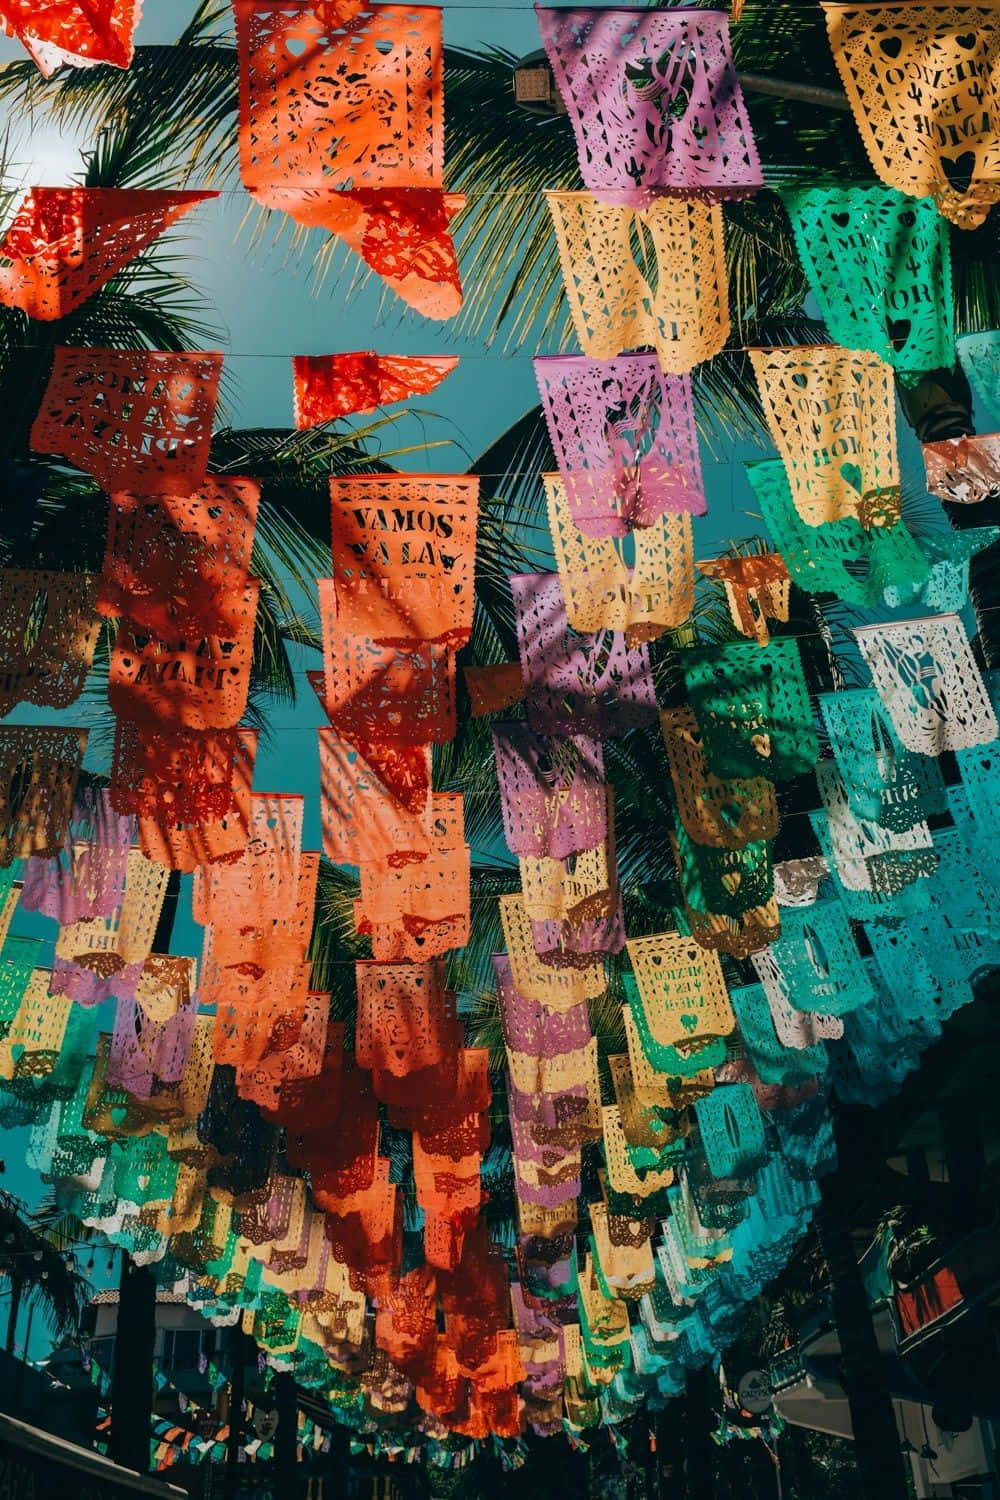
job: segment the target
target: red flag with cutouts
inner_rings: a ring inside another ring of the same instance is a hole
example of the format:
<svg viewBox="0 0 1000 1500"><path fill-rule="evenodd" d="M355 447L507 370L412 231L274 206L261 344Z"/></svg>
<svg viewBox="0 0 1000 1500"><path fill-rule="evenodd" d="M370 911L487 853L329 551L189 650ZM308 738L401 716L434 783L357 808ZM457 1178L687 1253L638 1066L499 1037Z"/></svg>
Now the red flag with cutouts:
<svg viewBox="0 0 1000 1500"><path fill-rule="evenodd" d="M430 846L431 756L430 745L388 745L348 739L332 728L319 730L324 854L335 863L356 865L384 859L394 867L427 853Z"/></svg>
<svg viewBox="0 0 1000 1500"><path fill-rule="evenodd" d="M441 962L386 964L364 961L356 965L358 1000L356 1055L360 1067L384 1070L398 1076L435 1065L447 1054L454 1053L453 998L445 989Z"/></svg>
<svg viewBox="0 0 1000 1500"><path fill-rule="evenodd" d="M238 857L247 847L250 837L252 782L258 735L257 730L239 729L209 735L144 733L136 725L118 721L112 775L112 797L138 813L139 844L146 857L169 868L190 872L201 866Z"/></svg>
<svg viewBox="0 0 1000 1500"><path fill-rule="evenodd" d="M56 347L51 375L29 439L34 452L59 455L93 477L106 492L131 491L143 494L191 495L205 480L223 356L217 353L186 353L67 347Z"/></svg>
<svg viewBox="0 0 1000 1500"><path fill-rule="evenodd" d="M415 642L444 642L457 648L467 641L472 624L479 479L471 475L393 475L333 476L330 481L333 588L337 630L366 634L382 645L408 645Z"/></svg>
<svg viewBox="0 0 1000 1500"><path fill-rule="evenodd" d="M119 492L110 497L106 547L97 605L100 614L113 616L126 615L137 626L162 635L228 633L237 625L231 613L234 600L239 611L252 551L259 500L259 486L247 478L208 478L190 496L149 496Z"/></svg>
<svg viewBox="0 0 1000 1500"><path fill-rule="evenodd" d="M243 182L262 203L338 235L408 302L429 317L448 318L461 307L461 284L447 222L465 200L443 192L443 63L440 9L429 6L370 5L365 8L316 0L283 0L267 6L235 0L240 69L240 151Z"/></svg>
<svg viewBox="0 0 1000 1500"><path fill-rule="evenodd" d="M380 645L367 636L338 632L332 580L319 580L319 596L324 638L324 673L306 673L332 725L348 737L380 744L413 745L450 742L454 737L456 722L455 683L455 655L450 647L433 643L393 646Z"/></svg>
<svg viewBox="0 0 1000 1500"><path fill-rule="evenodd" d="M233 592L228 601L233 628L220 635L188 636L164 640L122 619L111 658L108 681L108 701L114 713L152 729L206 731L235 727L244 713L248 699L259 586L254 579L243 590Z"/></svg>
<svg viewBox="0 0 1000 1500"><path fill-rule="evenodd" d="M45 77L49 77L62 65L87 67L102 63L125 69L129 67L134 53L134 33L140 17L141 0L0 0L0 27L23 44Z"/></svg>
<svg viewBox="0 0 1000 1500"><path fill-rule="evenodd" d="M434 357L384 356L369 351L324 356L293 356L294 408L296 428L303 429L334 421L347 415L373 412L379 407L433 391L458 365L458 357Z"/></svg>
<svg viewBox="0 0 1000 1500"><path fill-rule="evenodd" d="M128 189L79 187L32 187L24 198L0 245L0 256L11 264L0 267L0 304L21 309L30 317L46 321L61 318L72 312L129 264L165 230L197 204L219 195L210 191L145 191Z"/></svg>

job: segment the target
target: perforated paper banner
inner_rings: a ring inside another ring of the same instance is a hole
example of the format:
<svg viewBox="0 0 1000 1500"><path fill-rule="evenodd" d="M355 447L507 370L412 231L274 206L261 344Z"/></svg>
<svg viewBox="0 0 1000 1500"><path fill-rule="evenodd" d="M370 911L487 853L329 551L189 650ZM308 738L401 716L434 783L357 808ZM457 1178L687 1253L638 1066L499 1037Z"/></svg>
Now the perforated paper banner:
<svg viewBox="0 0 1000 1500"><path fill-rule="evenodd" d="M463 674L470 701L470 707L473 717L481 717L510 708L524 698L524 684L519 662L502 662L490 666L480 667L467 666L463 668Z"/></svg>
<svg viewBox="0 0 1000 1500"><path fill-rule="evenodd" d="M438 356L421 357L382 355L367 351L326 356L293 356L294 412L296 428L303 429L334 421L347 415L373 412L382 406L431 392L458 366L458 357Z"/></svg>
<svg viewBox="0 0 1000 1500"><path fill-rule="evenodd" d="M473 613L476 528L479 482L475 476L429 475L364 475L330 479L332 555L337 629L367 635L382 645L407 645L418 642L444 642L459 647L468 639Z"/></svg>
<svg viewBox="0 0 1000 1500"><path fill-rule="evenodd" d="M430 787L431 755L429 746L393 746L348 740L332 729L319 730L324 852L334 863L360 865L368 860L402 861L426 853L430 845Z"/></svg>
<svg viewBox="0 0 1000 1500"><path fill-rule="evenodd" d="M979 422L979 426L991 426L994 431L1000 430L1000 329L960 335L956 342L961 364L968 377L977 401L985 408L986 422Z"/></svg>
<svg viewBox="0 0 1000 1500"><path fill-rule="evenodd" d="M927 489L940 498L958 504L975 504L987 499L1000 490L1000 436L995 434L940 440L922 445Z"/></svg>
<svg viewBox="0 0 1000 1500"><path fill-rule="evenodd" d="M823 760L816 767L817 783L825 812L825 823L838 878L847 889L867 891L889 898L914 881L933 873L938 863L928 825L924 820L916 820L906 829L890 830L857 818L850 805L847 789L834 762Z"/></svg>
<svg viewBox="0 0 1000 1500"><path fill-rule="evenodd" d="M732 59L726 16L720 12L656 10L643 15L631 9L536 9L541 36L576 135L580 169L586 186L604 201L643 205L660 192L713 199L746 196L763 186L757 152Z"/></svg>
<svg viewBox="0 0 1000 1500"><path fill-rule="evenodd" d="M896 444L894 395L891 368L874 356L828 345L753 349L749 351L769 429L785 465L795 506L802 518L813 527L851 515L868 528L894 522L899 516L899 478Z"/></svg>
<svg viewBox="0 0 1000 1500"><path fill-rule="evenodd" d="M628 646L622 634L606 630L590 636L576 636L569 624L560 580L557 574L526 574L511 577L520 657L525 684L529 723L540 733L562 735L584 732L600 738L617 736L656 717L657 708L649 655L645 645Z"/></svg>
<svg viewBox="0 0 1000 1500"><path fill-rule="evenodd" d="M169 638L177 634L222 634L233 630L241 612L255 532L260 489L252 479L209 478L196 490L187 496L147 496L118 492L109 497L108 532L98 600L100 613L113 616L125 615L137 626Z"/></svg>
<svg viewBox="0 0 1000 1500"><path fill-rule="evenodd" d="M784 913L782 936L770 949L770 955L779 970L789 1002L797 1009L837 1017L871 1000L872 993L848 920L839 902L835 900L820 901L806 909L789 909ZM770 979L761 974L766 990Z"/></svg>
<svg viewBox="0 0 1000 1500"><path fill-rule="evenodd" d="M761 645L767 645L770 638L766 620L771 619L784 623L788 621L790 602L790 581L788 569L782 558L774 554L765 553L720 558L697 562L699 572L723 583L733 622L740 633L756 640Z"/></svg>
<svg viewBox="0 0 1000 1500"><path fill-rule="evenodd" d="M259 588L255 579L233 600L232 629L224 635L179 636L163 640L134 626L129 619L121 619L111 659L108 682L108 700L115 714L152 729L206 731L233 728L244 713L248 699Z"/></svg>
<svg viewBox="0 0 1000 1500"><path fill-rule="evenodd" d="M664 514L649 527L633 532L634 566L627 567L620 544L611 536L596 539L586 536L573 522L561 475L542 475L546 493L550 530L569 623L576 632L592 634L604 629L624 632L628 645L657 639L665 630L679 626L689 617L694 604L694 555L691 516Z"/></svg>
<svg viewBox="0 0 1000 1500"><path fill-rule="evenodd" d="M944 216L966 230L981 223L1000 197L1000 155L996 95L1000 48L1000 18L991 4L952 4L945 0L927 3L824 4L832 53L872 166L882 181L914 197L932 196Z"/></svg>
<svg viewBox="0 0 1000 1500"><path fill-rule="evenodd" d="M680 1044L698 1042L728 1034L735 1026L719 958L715 954L703 952L693 940L674 933L663 933L630 940L627 945L643 1015L650 1035L661 1048L676 1048Z"/></svg>
<svg viewBox="0 0 1000 1500"><path fill-rule="evenodd" d="M103 490L158 494L190 495L205 479L223 355L210 353L189 354L57 346L51 376L30 436L32 451L59 455L94 478Z"/></svg>
<svg viewBox="0 0 1000 1500"><path fill-rule="evenodd" d="M351 188L440 186L443 164L443 64L440 9L432 6L376 5L367 9L315 0L279 0L263 7L255 0L235 0L241 71L241 162L244 181L251 187Z"/></svg>
<svg viewBox="0 0 1000 1500"><path fill-rule="evenodd" d="M438 794L433 795L429 816L430 841L427 853L398 867L392 859L367 862L361 868L361 897L354 907L358 931L372 932L374 957L379 960L426 959L465 945L469 940L470 910L470 850L464 839L462 794Z"/></svg>
<svg viewBox="0 0 1000 1500"><path fill-rule="evenodd" d="M61 851L70 823L74 794L89 734L83 730L53 726L32 725L0 727L0 867L8 866L16 859L30 856L53 857Z"/></svg>
<svg viewBox="0 0 1000 1500"><path fill-rule="evenodd" d="M238 929L246 924L253 926L263 919L285 915L291 898L297 887L302 847L304 798L296 794L257 794L252 798L251 845L240 859L209 871L201 871L195 876L192 892L192 913L196 922Z"/></svg>
<svg viewBox="0 0 1000 1500"><path fill-rule="evenodd" d="M562 476L572 521L587 537L617 536L650 525L664 512L704 513L706 508L689 376L664 376L654 354L629 354L604 362L581 356L537 356L533 365L558 469Z"/></svg>
<svg viewBox="0 0 1000 1500"><path fill-rule="evenodd" d="M925 619L858 628L854 632L876 688L892 720L897 735L906 748L929 756L991 741L997 737L999 725L959 616L942 614Z"/></svg>
<svg viewBox="0 0 1000 1500"><path fill-rule="evenodd" d="M59 573L9 569L0 571L0 717L22 702L65 709L79 697L94 656L100 623L96 613L97 579L88 573Z"/></svg>
<svg viewBox="0 0 1000 1500"><path fill-rule="evenodd" d="M607 837L607 802L601 742L580 736L552 740L536 734L524 720L504 720L494 725L493 736L505 840L511 852L519 856L563 858L597 846Z"/></svg>
<svg viewBox="0 0 1000 1500"><path fill-rule="evenodd" d="M414 745L448 742L454 738L456 719L454 652L447 646L431 643L408 646L383 646L366 636L338 632L332 580L319 580L321 619L324 629L324 673L312 672L306 674L331 724L348 737L377 744Z"/></svg>
<svg viewBox="0 0 1000 1500"><path fill-rule="evenodd" d="M799 256L831 338L844 347L868 351L898 369L902 379L915 379L923 372L954 365L955 351L950 244L947 227L931 198L911 198L886 185L833 184L826 186L784 188L781 193L790 215Z"/></svg>
<svg viewBox="0 0 1000 1500"><path fill-rule="evenodd" d="M674 791L682 824L689 837L697 843L719 848L740 848L750 841L774 838L778 828L778 809L773 783L763 777L745 778L725 778L714 775L707 768L703 743L694 714L688 706L661 713L661 724Z"/></svg>
<svg viewBox="0 0 1000 1500"><path fill-rule="evenodd" d="M128 68L133 58L133 37L140 16L141 0L68 0L64 3L41 3L37 0L3 0L0 4L0 25L23 43L45 77L49 77L61 66L87 67L105 63L120 68Z"/></svg>
<svg viewBox="0 0 1000 1500"><path fill-rule="evenodd" d="M867 607L883 603L886 587L918 589L930 574L927 560L902 520L868 531L852 516L811 526L797 511L785 466L776 460L747 464L746 471L772 540L780 551L793 580L804 590L815 593L831 592L847 602Z"/></svg>
<svg viewBox="0 0 1000 1500"><path fill-rule="evenodd" d="M29 857L24 864L21 903L26 910L41 912L63 924L90 917L110 915L121 898L124 887L127 854L135 833L133 819L114 813L107 788L78 787L62 849L53 857Z"/></svg>
<svg viewBox="0 0 1000 1500"><path fill-rule="evenodd" d="M144 858L138 849L130 849L127 857L124 895L122 901L108 917L83 920L61 928L56 944L56 956L100 978L115 976L130 966L139 966L134 981L130 975L131 995L136 995L141 978L141 967L150 956L168 880L166 872ZM120 997L124 991L114 988L110 991ZM72 986L59 992L73 993Z"/></svg>
<svg viewBox="0 0 1000 1500"><path fill-rule="evenodd" d="M555 1010L566 1011L578 1005L582 1001L602 995L607 985L602 963L597 961L580 968L557 969L542 964L535 953L531 924L521 894L511 894L499 898L500 916L514 984L526 999L537 1001Z"/></svg>
<svg viewBox="0 0 1000 1500"><path fill-rule="evenodd" d="M294 857L290 850L266 850L261 839L240 856L208 875L207 883L213 920L205 934L204 962L247 969L272 969L304 961L313 929L319 859L317 851L298 852L293 872L284 873ZM272 864L273 869L282 871L272 882L255 866Z"/></svg>
<svg viewBox="0 0 1000 1500"><path fill-rule="evenodd" d="M430 317L449 318L461 305L461 289L447 222L465 200L441 191L443 163L443 87L440 9L429 6L376 5L367 9L320 4L315 0L282 0L268 7L242 0L235 6L240 65L240 144L242 179L259 200L308 224L322 226L341 237L406 300Z"/></svg>
<svg viewBox="0 0 1000 1500"><path fill-rule="evenodd" d="M209 734L187 731L159 731L122 720L117 722L111 777L111 800L116 810L151 820L189 825L222 820L232 812L242 810L251 784L258 737L256 730L235 729Z"/></svg>
<svg viewBox="0 0 1000 1500"><path fill-rule="evenodd" d="M857 689L818 696L818 703L851 810L857 818L896 831L905 830L917 822L946 811L945 787L941 773L933 758L903 747L880 696L874 689Z"/></svg>
<svg viewBox="0 0 1000 1500"><path fill-rule="evenodd" d="M794 638L778 638L762 648L751 642L732 642L719 647L694 649L683 654L682 663L691 706L704 741L706 763L711 771L725 777L753 777L761 775L774 780L807 772L819 757L819 744L797 642Z"/></svg>
<svg viewBox="0 0 1000 1500"><path fill-rule="evenodd" d="M108 1066L108 1081L111 1086L124 1088L139 1098L150 1099L156 1080L166 1083L178 1083L183 1075L194 1034L198 1007L197 997L192 997L171 1015L159 1020L146 1016L134 1001L118 1001Z"/></svg>
<svg viewBox="0 0 1000 1500"><path fill-rule="evenodd" d="M645 211L601 203L588 193L546 192L557 241L567 299L577 336L585 354L596 360L609 360L631 349L652 345L664 373L683 374L721 351L730 328L721 207L660 197ZM650 264L641 270L632 250L633 234L649 248Z"/></svg>
<svg viewBox="0 0 1000 1500"><path fill-rule="evenodd" d="M60 319L76 309L149 246L158 236L197 204L218 195L209 191L144 191L117 188L33 187L22 202L0 245L0 258L11 263L0 267L0 304L20 309L30 317L42 320Z"/></svg>

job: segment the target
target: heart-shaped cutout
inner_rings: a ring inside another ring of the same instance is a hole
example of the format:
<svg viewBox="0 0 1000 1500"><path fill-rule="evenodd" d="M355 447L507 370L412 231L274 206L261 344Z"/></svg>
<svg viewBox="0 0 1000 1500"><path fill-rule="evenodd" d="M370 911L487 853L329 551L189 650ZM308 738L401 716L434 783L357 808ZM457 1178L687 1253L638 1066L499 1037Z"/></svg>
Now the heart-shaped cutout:
<svg viewBox="0 0 1000 1500"><path fill-rule="evenodd" d="M940 161L942 170L951 188L957 192L967 192L977 169L977 160L975 152L968 150L955 157L941 156Z"/></svg>
<svg viewBox="0 0 1000 1500"><path fill-rule="evenodd" d="M902 40L899 36L890 35L880 39L880 49L884 55L892 59L898 57L902 49Z"/></svg>
<svg viewBox="0 0 1000 1500"><path fill-rule="evenodd" d="M972 51L976 49L978 41L977 33L955 35L954 40L957 45L968 51Z"/></svg>
<svg viewBox="0 0 1000 1500"><path fill-rule="evenodd" d="M859 466L850 462L840 465L840 473L845 482L860 494L863 490L863 477Z"/></svg>
<svg viewBox="0 0 1000 1500"><path fill-rule="evenodd" d="M899 350L904 346L911 332L912 324L910 319L897 319L893 320L886 320L886 330L889 341L894 349Z"/></svg>

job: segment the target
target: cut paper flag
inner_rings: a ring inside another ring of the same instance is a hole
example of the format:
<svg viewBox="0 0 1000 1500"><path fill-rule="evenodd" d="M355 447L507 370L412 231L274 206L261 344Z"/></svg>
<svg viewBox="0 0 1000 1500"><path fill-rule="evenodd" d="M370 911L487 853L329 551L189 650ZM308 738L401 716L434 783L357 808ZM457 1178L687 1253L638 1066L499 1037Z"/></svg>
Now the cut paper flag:
<svg viewBox="0 0 1000 1500"><path fill-rule="evenodd" d="M751 348L750 355L768 428L784 463L797 512L812 527L851 516L867 529L890 527L899 517L900 499L895 424L895 405L891 368L875 356L829 345Z"/></svg>
<svg viewBox="0 0 1000 1500"><path fill-rule="evenodd" d="M111 494L104 560L97 605L101 615L126 616L135 626L169 637L176 634L224 634L235 629L247 584L261 488L252 480L236 477L210 478L189 496L146 496L121 492Z"/></svg>
<svg viewBox="0 0 1000 1500"><path fill-rule="evenodd" d="M854 632L862 655L871 672L873 683L892 720L893 728L906 749L930 756L989 742L998 737L997 719L959 616L950 614L857 628Z"/></svg>
<svg viewBox="0 0 1000 1500"><path fill-rule="evenodd" d="M624 632L629 645L657 639L667 630L682 625L694 607L694 553L691 516L664 514L650 526L633 532L634 565L629 569L614 536L595 538L586 535L573 524L563 480L559 474L543 474L550 528L569 624L575 631L589 635L604 629Z"/></svg>
<svg viewBox="0 0 1000 1500"><path fill-rule="evenodd" d="M933 197L941 213L960 228L971 229L981 224L1000 197L1000 123L996 103L997 75L1000 64L1000 15L991 5L953 4L946 0L914 4L897 2L884 4L824 4L832 53L865 148L880 180L915 198Z"/></svg>
<svg viewBox="0 0 1000 1500"><path fill-rule="evenodd" d="M525 690L520 662L502 662L481 667L467 666L463 668L463 674L470 702L472 717L481 717L506 710L523 700Z"/></svg>
<svg viewBox="0 0 1000 1500"><path fill-rule="evenodd" d="M542 735L588 734L596 738L615 737L656 718L657 708L650 658L646 645L630 646L622 633L604 629L592 635L576 635L569 624L559 574L512 575L511 582L521 663L526 689L527 716L532 728Z"/></svg>
<svg viewBox="0 0 1000 1500"><path fill-rule="evenodd" d="M682 375L721 351L730 327L721 206L661 197L644 210L606 204L586 192L546 192L546 196L557 241L567 299L577 336L585 354L596 360L610 360L636 347L653 346L663 372ZM633 235L648 249L652 264L641 270L633 254Z"/></svg>
<svg viewBox="0 0 1000 1500"><path fill-rule="evenodd" d="M741 634L753 638L761 645L767 645L770 637L766 622L769 618L782 623L788 622L790 602L790 579L788 570L782 558L776 554L761 553L749 555L725 557L698 562L696 566L702 574L723 583L733 622Z"/></svg>
<svg viewBox="0 0 1000 1500"><path fill-rule="evenodd" d="M535 733L526 720L497 721L492 730L505 840L511 852L522 858L565 859L600 845L608 836L607 797L601 741L576 735L549 739Z"/></svg>
<svg viewBox="0 0 1000 1500"><path fill-rule="evenodd" d="M982 405L987 421L994 431L1000 430L1000 330L987 330L960 336L956 341L960 362L970 382L978 405Z"/></svg>
<svg viewBox="0 0 1000 1500"><path fill-rule="evenodd" d="M307 672L307 678L319 697L330 723L347 737L381 744L412 745L449 742L455 735L456 713L454 652L446 646L425 643L403 647L381 646L368 636L348 635L337 630L332 580L319 580L321 617L324 633L324 672Z"/></svg>
<svg viewBox="0 0 1000 1500"><path fill-rule="evenodd" d="M468 475L393 475L335 476L330 478L333 587L337 631L367 635L382 646L431 642L460 647L468 638L472 623L479 479Z"/></svg>
<svg viewBox="0 0 1000 1500"><path fill-rule="evenodd" d="M447 319L461 307L461 286L448 223L465 198L443 193L443 64L440 9L377 4L366 9L307 0L288 0L265 8L249 0L235 0L240 70L240 151L243 182L261 203L338 235L406 301L428 316Z"/></svg>
<svg viewBox="0 0 1000 1500"><path fill-rule="evenodd" d="M922 445L927 489L943 500L958 504L977 504L1000 493L1000 433L941 440Z"/></svg>
<svg viewBox="0 0 1000 1500"><path fill-rule="evenodd" d="M881 184L832 184L825 186L784 188L781 194L790 215L799 256L831 338L844 347L870 352L894 367L903 381L915 381L922 373L955 364L955 348L950 243L947 226L931 198L914 199Z"/></svg>
<svg viewBox="0 0 1000 1500"><path fill-rule="evenodd" d="M75 790L88 738L87 731L56 726L29 725L0 727L0 867L7 867L16 859L34 856L51 859L61 852L71 820Z"/></svg>
<svg viewBox="0 0 1000 1500"><path fill-rule="evenodd" d="M123 619L120 624L108 671L108 700L117 716L152 729L208 731L235 727L244 713L248 699L259 588L258 580L253 580L232 599L232 628L222 635L178 636L163 640Z"/></svg>
<svg viewBox="0 0 1000 1500"><path fill-rule="evenodd" d="M581 356L539 356L534 359L535 375L557 466L563 482L572 522L584 536L598 538L650 527L664 513L703 514L707 508L703 486L690 376L663 374L655 354L629 354L604 362Z"/></svg>
<svg viewBox="0 0 1000 1500"><path fill-rule="evenodd" d="M34 187L27 193L0 245L0 258L10 264L0 265L0 304L18 308L32 318L51 321L71 313L142 253L157 237L199 203L219 195L210 191L143 191L130 189L79 187Z"/></svg>
<svg viewBox="0 0 1000 1500"><path fill-rule="evenodd" d="M941 815L947 810L944 783L936 759L903 747L880 696L873 688L818 694L818 704L853 817L893 831L903 831L933 815Z"/></svg>
<svg viewBox="0 0 1000 1500"><path fill-rule="evenodd" d="M713 200L746 196L763 187L759 159L733 62L725 14L713 11L659 9L643 14L633 9L536 9L541 35L562 98L573 124L581 173L586 187L604 201L644 207L658 194Z"/></svg>
<svg viewBox="0 0 1000 1500"><path fill-rule="evenodd" d="M293 356L294 410L295 426L301 430L331 422L350 415L372 413L382 406L431 392L458 366L458 356L394 356L365 351L324 356Z"/></svg>
<svg viewBox="0 0 1000 1500"><path fill-rule="evenodd" d="M347 739L332 729L319 729L324 854L334 863L360 866L367 861L385 860L402 864L429 851L431 834L431 753L429 745L391 745Z"/></svg>
<svg viewBox="0 0 1000 1500"><path fill-rule="evenodd" d="M134 33L140 17L141 0L0 0L0 27L23 44L45 77L50 77L60 66L88 67L103 63L124 69L130 66L134 52Z"/></svg>
<svg viewBox="0 0 1000 1500"><path fill-rule="evenodd" d="M92 662L101 623L96 612L97 578L87 573L56 573L22 570L4 570L0 572L0 716L8 714L17 704L26 702L41 706L65 709L79 697ZM32 626L41 617L41 629Z"/></svg>
<svg viewBox="0 0 1000 1500"><path fill-rule="evenodd" d="M693 843L716 848L740 849L749 843L773 839L778 831L778 810L774 786L766 777L720 777L708 771L703 743L694 714L688 705L660 713L661 725L674 792L683 829Z"/></svg>
<svg viewBox="0 0 1000 1500"><path fill-rule="evenodd" d="M703 739L706 767L717 776L742 779L762 776L775 781L809 772L819 756L819 744L797 641L791 637L773 639L763 647L747 641L728 642L720 646L692 649L682 654L681 662L691 708Z"/></svg>
<svg viewBox="0 0 1000 1500"><path fill-rule="evenodd" d="M29 439L34 452L57 454L93 477L106 492L129 491L141 494L190 495L205 479L223 357L220 353L182 353L57 346L51 375Z"/></svg>
<svg viewBox="0 0 1000 1500"><path fill-rule="evenodd" d="M813 526L804 520L794 502L786 467L776 459L747 464L746 472L771 538L779 550L793 581L809 593L833 593L846 602L868 608L885 602L887 590L908 590L913 596L927 580L931 564L902 520L868 530L852 514Z"/></svg>
<svg viewBox="0 0 1000 1500"><path fill-rule="evenodd" d="M111 790L117 799L134 805L139 821L139 844L148 860L187 872L206 864L239 856L246 849L250 836L252 782L258 735L255 729L235 729L213 733L143 731L139 726L120 719L117 726Z"/></svg>

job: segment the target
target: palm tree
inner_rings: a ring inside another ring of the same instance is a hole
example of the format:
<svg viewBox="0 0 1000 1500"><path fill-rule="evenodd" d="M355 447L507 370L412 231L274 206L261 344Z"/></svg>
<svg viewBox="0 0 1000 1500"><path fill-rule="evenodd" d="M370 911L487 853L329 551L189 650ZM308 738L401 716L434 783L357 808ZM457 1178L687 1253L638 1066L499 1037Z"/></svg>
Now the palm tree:
<svg viewBox="0 0 1000 1500"><path fill-rule="evenodd" d="M5 1339L5 1353L14 1356L19 1314L25 1303L40 1310L47 1325L56 1337L67 1337L78 1331L80 1317L89 1287L85 1279L76 1269L73 1260L47 1232L44 1217L30 1214L25 1204L4 1190L0 1195L0 1275L9 1283L10 1297Z"/></svg>

